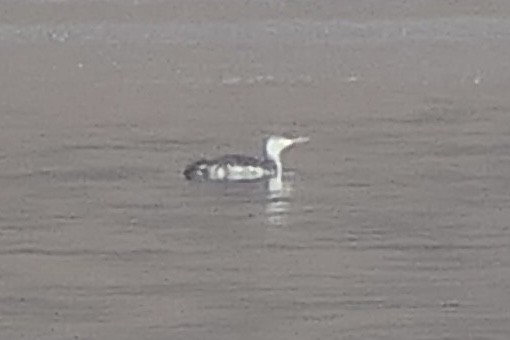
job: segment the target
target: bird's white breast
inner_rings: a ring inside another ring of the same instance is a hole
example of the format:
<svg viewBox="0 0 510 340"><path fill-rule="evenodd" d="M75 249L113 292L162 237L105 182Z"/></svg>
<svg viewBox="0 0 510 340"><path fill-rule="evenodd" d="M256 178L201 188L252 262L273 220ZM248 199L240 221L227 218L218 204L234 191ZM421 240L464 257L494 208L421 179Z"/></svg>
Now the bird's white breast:
<svg viewBox="0 0 510 340"><path fill-rule="evenodd" d="M261 167L247 166L231 165L227 165L226 170L227 178L231 180L253 180L261 178L268 175L266 170Z"/></svg>

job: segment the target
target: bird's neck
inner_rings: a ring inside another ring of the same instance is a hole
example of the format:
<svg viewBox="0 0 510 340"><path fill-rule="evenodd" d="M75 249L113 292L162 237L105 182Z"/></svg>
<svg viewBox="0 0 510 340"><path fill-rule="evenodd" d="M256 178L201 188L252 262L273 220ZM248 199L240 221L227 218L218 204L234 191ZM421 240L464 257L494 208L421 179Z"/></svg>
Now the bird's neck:
<svg viewBox="0 0 510 340"><path fill-rule="evenodd" d="M268 159L274 162L276 167L276 177L281 177L283 172L283 168L280 156L280 154L278 154L266 153L266 159Z"/></svg>
<svg viewBox="0 0 510 340"><path fill-rule="evenodd" d="M280 159L276 159L278 160L272 160L275 162L276 168L276 177L280 178L282 177L283 169L282 164Z"/></svg>

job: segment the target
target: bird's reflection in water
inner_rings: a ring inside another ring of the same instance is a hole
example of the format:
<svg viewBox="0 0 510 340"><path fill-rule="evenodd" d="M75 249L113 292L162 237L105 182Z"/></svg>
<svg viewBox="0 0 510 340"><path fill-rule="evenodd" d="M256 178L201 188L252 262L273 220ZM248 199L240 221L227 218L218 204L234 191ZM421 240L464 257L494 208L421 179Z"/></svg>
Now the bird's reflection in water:
<svg viewBox="0 0 510 340"><path fill-rule="evenodd" d="M285 178L279 177L272 178L267 181L267 197L265 209L268 221L271 225L282 226L288 224L288 216L291 205L291 198L293 190L293 182L292 178L285 176Z"/></svg>

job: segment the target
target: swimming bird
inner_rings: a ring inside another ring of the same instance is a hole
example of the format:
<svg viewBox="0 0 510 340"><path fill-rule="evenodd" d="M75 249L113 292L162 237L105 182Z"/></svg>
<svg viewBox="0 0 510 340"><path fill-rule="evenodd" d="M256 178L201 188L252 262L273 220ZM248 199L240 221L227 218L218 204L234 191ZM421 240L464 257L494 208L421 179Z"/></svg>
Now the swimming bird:
<svg viewBox="0 0 510 340"><path fill-rule="evenodd" d="M236 154L226 155L212 160L202 159L195 162L186 167L184 171L185 179L192 180L226 181L241 182L246 182L257 181L270 178L281 178L283 173L283 168L281 158L281 152L297 144L305 143L309 141L308 137L287 138L287 137L273 135L264 140L263 157L259 158Z"/></svg>

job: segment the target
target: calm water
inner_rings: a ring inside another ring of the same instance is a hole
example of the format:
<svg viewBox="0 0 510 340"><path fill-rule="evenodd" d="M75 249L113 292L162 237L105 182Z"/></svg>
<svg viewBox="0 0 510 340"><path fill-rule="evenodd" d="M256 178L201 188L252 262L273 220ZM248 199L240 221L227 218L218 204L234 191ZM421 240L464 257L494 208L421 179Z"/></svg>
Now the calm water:
<svg viewBox="0 0 510 340"><path fill-rule="evenodd" d="M362 24L345 21L296 20L244 22L100 24L15 24L2 27L0 61L10 67L2 71L4 82L0 96L0 269L0 336L11 339L347 339L506 339L510 331L510 232L509 228L510 104L507 97L510 43L506 19L464 17L455 19L377 20ZM233 152L259 154L264 135L284 132L311 136L311 142L287 152L284 164L293 171L279 193L269 193L264 184L232 185L187 183L180 172L193 159Z"/></svg>

